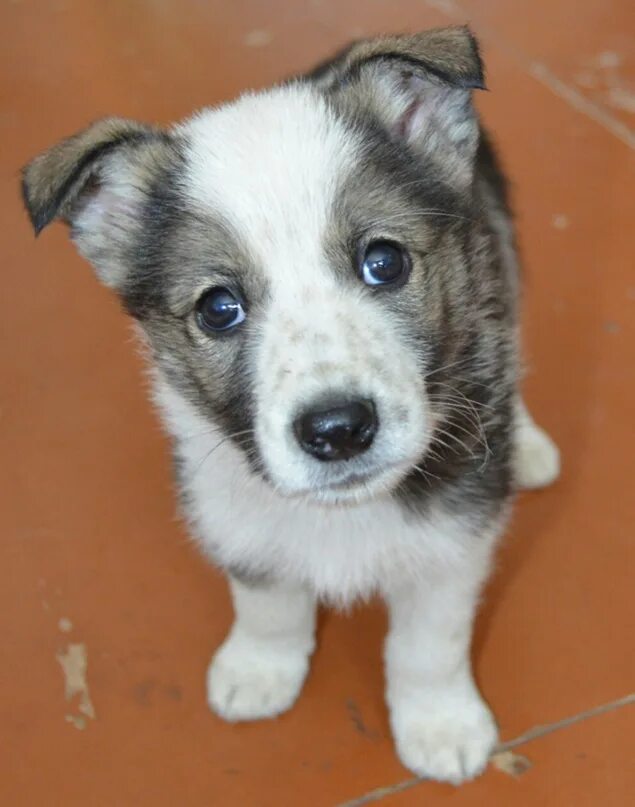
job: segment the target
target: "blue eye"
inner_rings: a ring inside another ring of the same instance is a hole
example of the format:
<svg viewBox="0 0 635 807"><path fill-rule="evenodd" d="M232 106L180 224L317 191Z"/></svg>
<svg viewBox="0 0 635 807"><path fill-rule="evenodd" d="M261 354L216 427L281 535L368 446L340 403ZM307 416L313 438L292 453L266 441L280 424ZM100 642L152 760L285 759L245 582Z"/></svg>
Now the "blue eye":
<svg viewBox="0 0 635 807"><path fill-rule="evenodd" d="M409 260L403 249L395 243L386 241L375 241L370 243L365 252L361 264L360 271L363 281L370 286L378 286L405 282L409 271Z"/></svg>
<svg viewBox="0 0 635 807"><path fill-rule="evenodd" d="M217 287L204 293L197 303L196 313L197 323L202 330L209 332L218 332L231 329L238 325L245 320L246 316L243 304L237 296L227 288Z"/></svg>

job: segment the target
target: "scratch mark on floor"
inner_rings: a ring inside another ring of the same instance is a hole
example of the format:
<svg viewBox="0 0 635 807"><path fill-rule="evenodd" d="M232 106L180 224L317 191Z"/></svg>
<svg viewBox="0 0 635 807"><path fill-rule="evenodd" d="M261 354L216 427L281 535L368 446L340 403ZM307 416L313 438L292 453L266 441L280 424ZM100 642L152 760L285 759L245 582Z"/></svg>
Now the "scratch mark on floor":
<svg viewBox="0 0 635 807"><path fill-rule="evenodd" d="M574 78L578 85L588 90L592 90L594 95L601 101L618 110L624 111L631 114L635 114L635 94L631 85L621 71L622 59L618 53L610 51L605 51L591 61L587 68L577 74Z"/></svg>
<svg viewBox="0 0 635 807"><path fill-rule="evenodd" d="M346 707L350 718L355 728L359 733L368 738L374 740L378 739L378 735L367 727L364 721L360 710L356 702L352 699L348 699L346 702Z"/></svg>
<svg viewBox="0 0 635 807"><path fill-rule="evenodd" d="M133 695L136 701L142 706L150 706L152 701L152 695L156 687L157 683L154 679L149 678L138 682L133 688Z"/></svg>
<svg viewBox="0 0 635 807"><path fill-rule="evenodd" d="M566 229L569 225L569 220L567 216L563 214L554 214L552 218L552 224L555 229L562 230Z"/></svg>
<svg viewBox="0 0 635 807"><path fill-rule="evenodd" d="M270 44L273 38L272 33L264 29L257 29L249 32L244 36L243 43L248 47L264 47Z"/></svg>
<svg viewBox="0 0 635 807"><path fill-rule="evenodd" d="M88 662L86 646L82 643L68 645L65 651L59 652L56 657L63 671L65 688L65 698L68 703L77 697L77 709L81 715L66 714L66 720L80 730L86 727L86 718L95 719L96 715L92 702L87 681L87 666Z"/></svg>
<svg viewBox="0 0 635 807"><path fill-rule="evenodd" d="M548 87L552 92L578 111L597 122L632 149L635 149L635 133L627 126L607 113L602 108L568 85L551 72L547 66L538 62L532 62L529 67L530 75Z"/></svg>
<svg viewBox="0 0 635 807"><path fill-rule="evenodd" d="M634 93L623 87L610 87L608 94L608 99L611 105L618 109L623 110L631 114L635 114L635 93Z"/></svg>

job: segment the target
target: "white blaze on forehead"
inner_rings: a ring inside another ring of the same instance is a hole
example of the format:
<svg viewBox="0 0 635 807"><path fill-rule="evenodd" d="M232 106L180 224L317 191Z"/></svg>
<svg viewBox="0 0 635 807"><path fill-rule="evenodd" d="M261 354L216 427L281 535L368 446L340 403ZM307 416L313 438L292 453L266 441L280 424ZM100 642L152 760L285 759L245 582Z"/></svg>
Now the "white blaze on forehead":
<svg viewBox="0 0 635 807"><path fill-rule="evenodd" d="M233 226L260 266L274 280L309 265L316 269L323 262L322 247L324 232L337 189L355 163L359 147L353 131L337 118L321 96L309 86L290 85L262 93L245 95L233 103L216 109L204 110L179 128L189 142L187 189L194 203L222 214Z"/></svg>

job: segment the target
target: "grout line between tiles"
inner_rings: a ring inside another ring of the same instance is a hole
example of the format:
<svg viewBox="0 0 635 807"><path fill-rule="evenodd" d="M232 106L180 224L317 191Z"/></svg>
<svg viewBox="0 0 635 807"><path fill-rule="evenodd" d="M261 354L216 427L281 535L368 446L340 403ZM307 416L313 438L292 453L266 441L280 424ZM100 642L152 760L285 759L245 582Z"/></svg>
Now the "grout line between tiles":
<svg viewBox="0 0 635 807"><path fill-rule="evenodd" d="M621 698L578 713L574 715L552 723L537 725L517 737L505 742L501 743L494 749L493 754L507 751L588 719L593 718L629 705L635 704L635 692ZM389 796L397 794L410 789L426 781L426 777L414 777L385 787L377 788L359 797L340 804L338 807L358 807L377 802Z"/></svg>
<svg viewBox="0 0 635 807"><path fill-rule="evenodd" d="M483 39L491 42L509 58L521 67L532 77L539 82L555 95L574 109L597 123L630 148L635 150L635 131L612 115L601 106L590 100L576 89L560 79L545 65L532 59L517 48L510 46L499 37L491 27L478 23L479 33ZM468 14L455 0L424 0L426 5L444 14L455 21L465 21L476 16Z"/></svg>

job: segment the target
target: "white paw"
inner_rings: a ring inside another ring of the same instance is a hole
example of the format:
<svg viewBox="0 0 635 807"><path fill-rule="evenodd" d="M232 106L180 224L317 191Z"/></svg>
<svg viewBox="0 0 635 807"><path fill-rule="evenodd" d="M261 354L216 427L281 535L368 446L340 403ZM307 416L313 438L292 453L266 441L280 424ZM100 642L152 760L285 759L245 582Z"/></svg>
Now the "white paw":
<svg viewBox="0 0 635 807"><path fill-rule="evenodd" d="M405 766L419 776L457 785L478 776L485 768L497 740L497 729L492 714L478 694L474 693L456 696L451 693L435 698L425 698L403 703L391 716L398 755Z"/></svg>
<svg viewBox="0 0 635 807"><path fill-rule="evenodd" d="M254 720L273 717L289 709L299 694L308 670L308 656L301 651L252 643L242 637L233 635L228 638L215 655L208 669L207 688L209 705L216 714L228 721Z"/></svg>
<svg viewBox="0 0 635 807"><path fill-rule="evenodd" d="M533 489L547 486L556 480L560 472L560 456L558 448L546 432L534 424L526 424L518 428L515 438L516 442L515 448L516 452L514 463L514 474L517 486L522 489Z"/></svg>

